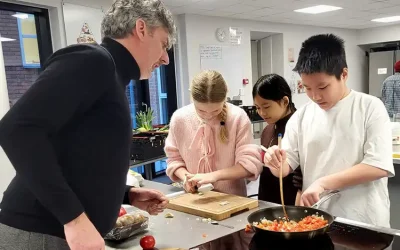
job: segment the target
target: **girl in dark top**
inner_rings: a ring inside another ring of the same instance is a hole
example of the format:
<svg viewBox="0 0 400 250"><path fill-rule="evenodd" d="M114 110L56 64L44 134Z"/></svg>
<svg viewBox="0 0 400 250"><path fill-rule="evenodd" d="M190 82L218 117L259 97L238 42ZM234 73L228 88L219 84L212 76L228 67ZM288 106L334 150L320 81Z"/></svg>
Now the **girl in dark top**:
<svg viewBox="0 0 400 250"><path fill-rule="evenodd" d="M254 85L252 95L258 113L268 124L262 132L261 143L264 147L268 148L278 144L278 133L284 135L286 123L296 110L295 106L292 100L291 90L284 78L276 74L269 74L261 77ZM268 168L264 168L260 176L259 185L258 199L270 202L281 204L279 185L279 178L273 175ZM283 179L283 188L285 205L299 205L302 187L302 174L300 168L296 168L294 172Z"/></svg>

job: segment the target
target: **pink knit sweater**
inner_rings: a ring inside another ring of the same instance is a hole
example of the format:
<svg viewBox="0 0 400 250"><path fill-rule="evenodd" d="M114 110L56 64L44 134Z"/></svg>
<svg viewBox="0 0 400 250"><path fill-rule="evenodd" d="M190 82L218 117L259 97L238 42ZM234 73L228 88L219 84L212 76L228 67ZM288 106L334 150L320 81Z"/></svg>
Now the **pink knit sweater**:
<svg viewBox="0 0 400 250"><path fill-rule="evenodd" d="M191 173L206 173L215 171L221 169L232 167L236 164L240 164L248 170L253 175L248 179L253 180L257 179L262 170L261 153L258 146L251 144L252 135L251 130L251 123L246 113L241 108L228 103L228 108L227 119L225 123L227 127L229 141L224 144L219 138L220 121L216 118L204 123L197 115L193 104L184 107L176 111L171 118L169 134L166 140L165 152L168 158L167 163L167 175L174 181L180 181L174 173L178 168L185 167ZM220 181L214 184L216 191L244 196L247 195L245 180L242 179L227 181Z"/></svg>

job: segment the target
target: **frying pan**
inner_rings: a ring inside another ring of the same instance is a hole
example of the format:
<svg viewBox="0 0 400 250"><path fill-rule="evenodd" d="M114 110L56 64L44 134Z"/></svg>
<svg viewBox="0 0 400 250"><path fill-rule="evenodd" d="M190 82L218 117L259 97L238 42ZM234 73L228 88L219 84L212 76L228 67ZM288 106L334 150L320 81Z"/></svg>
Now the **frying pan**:
<svg viewBox="0 0 400 250"><path fill-rule="evenodd" d="M273 250L278 250L297 249L302 250L300 249L313 250L334 250L335 248L333 243L329 235L327 234L316 237L313 239L286 240L280 238L276 239L263 237L265 236L261 234L255 234L252 239L249 246L249 250L266 250L264 249Z"/></svg>
<svg viewBox="0 0 400 250"><path fill-rule="evenodd" d="M322 210L317 209L321 204L329 199L340 192L335 190L329 192L325 195L315 204L311 207L291 206L286 206L286 211L290 220L299 221L305 217L311 215L317 214L324 217L324 219L328 221L328 225L322 228L314 230L303 232L279 232L271 231L263 229L253 226L253 222L260 222L264 218L272 221L276 219L284 217L282 206L279 206L261 209L252 213L248 217L248 222L252 227L253 231L257 234L262 234L273 239L277 239L279 238L300 240L305 239L311 239L323 234L326 233L329 227L334 221L334 217L330 214Z"/></svg>

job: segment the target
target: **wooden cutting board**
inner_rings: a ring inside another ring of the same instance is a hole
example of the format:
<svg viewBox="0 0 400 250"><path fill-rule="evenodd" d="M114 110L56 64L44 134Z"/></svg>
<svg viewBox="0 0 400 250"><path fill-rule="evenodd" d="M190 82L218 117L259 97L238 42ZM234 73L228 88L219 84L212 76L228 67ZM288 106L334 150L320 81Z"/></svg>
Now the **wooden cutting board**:
<svg viewBox="0 0 400 250"><path fill-rule="evenodd" d="M202 195L187 193L181 195L170 199L168 206L168 208L174 210L183 212L195 215L205 218L210 218L217 221L223 220L241 212L247 211L254 208L258 207L258 200L253 199L244 197L212 191L210 191Z"/></svg>

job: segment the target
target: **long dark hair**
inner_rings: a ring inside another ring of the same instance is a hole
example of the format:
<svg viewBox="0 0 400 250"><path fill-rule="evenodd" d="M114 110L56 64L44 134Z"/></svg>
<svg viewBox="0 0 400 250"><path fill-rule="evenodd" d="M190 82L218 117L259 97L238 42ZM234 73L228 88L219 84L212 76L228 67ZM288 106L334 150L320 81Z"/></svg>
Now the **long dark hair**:
<svg viewBox="0 0 400 250"><path fill-rule="evenodd" d="M295 106L292 100L292 93L290 88L288 84L284 78L279 75L275 74L268 74L259 78L254 86L252 91L253 99L258 95L264 99L268 100L272 100L277 102L281 100L286 96L288 97L289 103L288 107L292 113L296 110Z"/></svg>

